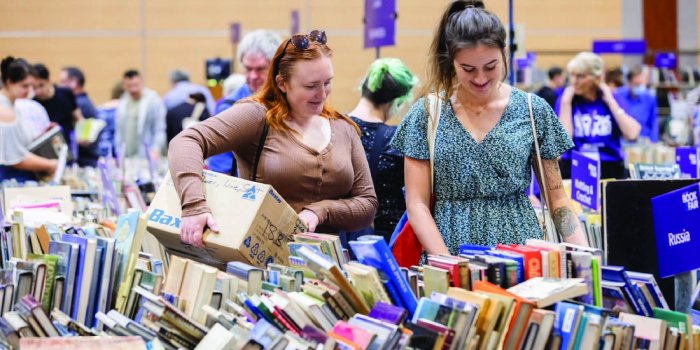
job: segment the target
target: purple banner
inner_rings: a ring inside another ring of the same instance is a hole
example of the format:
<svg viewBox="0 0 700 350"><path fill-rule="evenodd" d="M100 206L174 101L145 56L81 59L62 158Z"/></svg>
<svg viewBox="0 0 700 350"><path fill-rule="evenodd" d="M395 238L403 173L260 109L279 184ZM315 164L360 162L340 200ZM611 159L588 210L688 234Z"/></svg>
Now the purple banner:
<svg viewBox="0 0 700 350"><path fill-rule="evenodd" d="M677 66L677 58L675 53L665 52L663 53L657 53L655 56L655 66L659 68L675 69Z"/></svg>
<svg viewBox="0 0 700 350"><path fill-rule="evenodd" d="M663 278L700 268L700 236L700 208L698 197L700 190L700 184L694 184L684 188L659 196L652 198L652 208L658 261L659 275Z"/></svg>
<svg viewBox="0 0 700 350"><path fill-rule="evenodd" d="M680 178L697 178L699 173L698 160L700 157L700 149L697 147L677 147L676 150L676 163L679 167L681 173Z"/></svg>
<svg viewBox="0 0 700 350"><path fill-rule="evenodd" d="M237 44L240 42L241 32L241 27L240 22L232 22L234 23L230 23L230 40L232 44Z"/></svg>
<svg viewBox="0 0 700 350"><path fill-rule="evenodd" d="M594 40L592 47L592 51L597 54L642 54L646 53L646 42L643 40Z"/></svg>
<svg viewBox="0 0 700 350"><path fill-rule="evenodd" d="M531 62L527 59L529 58L517 58L516 61L516 67L519 69L524 69L529 67L530 63Z"/></svg>
<svg viewBox="0 0 700 350"><path fill-rule="evenodd" d="M292 35L296 34L300 32L300 15L298 10L292 10L291 13L291 26L290 30L291 34Z"/></svg>
<svg viewBox="0 0 700 350"><path fill-rule="evenodd" d="M371 48L376 47L391 46L395 45L395 40L396 0L365 0L365 4L364 8L365 12L364 41L364 48Z"/></svg>
<svg viewBox="0 0 700 350"><path fill-rule="evenodd" d="M598 208L598 195L600 167L599 160L590 158L576 151L572 151L571 176L571 188L572 199L586 207L595 210Z"/></svg>

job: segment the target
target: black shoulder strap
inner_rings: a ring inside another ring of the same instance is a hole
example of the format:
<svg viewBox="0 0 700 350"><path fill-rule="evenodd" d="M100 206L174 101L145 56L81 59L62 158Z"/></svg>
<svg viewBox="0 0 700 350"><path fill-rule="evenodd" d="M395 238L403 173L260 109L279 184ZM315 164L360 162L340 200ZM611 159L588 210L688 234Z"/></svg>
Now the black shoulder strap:
<svg viewBox="0 0 700 350"><path fill-rule="evenodd" d="M269 126L266 120L263 120L263 129L261 133L257 149L253 167L252 172L251 180L256 182L257 176L257 171L259 162L269 130Z"/></svg>
<svg viewBox="0 0 700 350"><path fill-rule="evenodd" d="M373 183L377 184L378 182L377 175L379 166L380 156L384 150L388 140L386 136L389 126L381 123L376 128L373 142L371 151L370 152L368 160L370 170Z"/></svg>

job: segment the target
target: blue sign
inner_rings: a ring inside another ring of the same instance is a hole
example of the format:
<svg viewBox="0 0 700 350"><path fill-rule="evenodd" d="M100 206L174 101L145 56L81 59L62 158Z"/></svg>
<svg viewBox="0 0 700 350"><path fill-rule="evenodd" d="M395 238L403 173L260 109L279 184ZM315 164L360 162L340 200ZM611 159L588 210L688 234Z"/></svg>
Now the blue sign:
<svg viewBox="0 0 700 350"><path fill-rule="evenodd" d="M516 61L516 67L519 69L525 69L529 67L530 65L530 61L527 59L529 58L518 58L514 61Z"/></svg>
<svg viewBox="0 0 700 350"><path fill-rule="evenodd" d="M235 22L230 24L230 40L232 44L237 44L240 42L241 32L241 27L240 22Z"/></svg>
<svg viewBox="0 0 700 350"><path fill-rule="evenodd" d="M677 147L676 150L676 163L680 168L681 175L679 176L682 178L697 178L699 171L698 163L698 159L700 159L700 149L696 147Z"/></svg>
<svg viewBox="0 0 700 350"><path fill-rule="evenodd" d="M600 164L599 160L588 157L576 151L572 151L571 176L571 191L572 199L586 207L595 210L598 208L598 195L600 168Z"/></svg>
<svg viewBox="0 0 700 350"><path fill-rule="evenodd" d="M365 0L365 5L364 48L380 47L385 46L391 46L395 45L396 17L396 0Z"/></svg>
<svg viewBox="0 0 700 350"><path fill-rule="evenodd" d="M652 209L654 221L654 228L657 252L659 275L663 278L700 268L700 217L700 209L699 200L700 184L694 184L689 186L652 198Z"/></svg>
<svg viewBox="0 0 700 350"><path fill-rule="evenodd" d="M675 69L677 65L677 59L675 53L665 52L663 53L657 53L655 56L655 66L659 68Z"/></svg>
<svg viewBox="0 0 700 350"><path fill-rule="evenodd" d="M593 43L592 51L597 54L642 54L646 53L646 42L643 40L595 40Z"/></svg>
<svg viewBox="0 0 700 350"><path fill-rule="evenodd" d="M298 10L292 10L291 13L291 26L290 30L292 35L296 34L300 32L300 15Z"/></svg>

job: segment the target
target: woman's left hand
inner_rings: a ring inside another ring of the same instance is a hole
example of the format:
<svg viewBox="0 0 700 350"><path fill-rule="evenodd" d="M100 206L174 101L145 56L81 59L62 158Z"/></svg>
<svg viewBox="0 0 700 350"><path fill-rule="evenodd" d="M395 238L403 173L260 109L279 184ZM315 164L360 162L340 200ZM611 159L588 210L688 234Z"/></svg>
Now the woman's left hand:
<svg viewBox="0 0 700 350"><path fill-rule="evenodd" d="M306 224L308 233L309 232L315 232L316 228L317 227L319 223L319 219L317 215L312 211L307 209L303 209L298 215L302 222Z"/></svg>

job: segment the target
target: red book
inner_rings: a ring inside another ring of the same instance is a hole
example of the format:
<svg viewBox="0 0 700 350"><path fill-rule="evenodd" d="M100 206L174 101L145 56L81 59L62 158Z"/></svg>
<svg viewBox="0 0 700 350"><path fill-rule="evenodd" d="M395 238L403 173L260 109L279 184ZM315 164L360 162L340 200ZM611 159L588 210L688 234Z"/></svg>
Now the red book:
<svg viewBox="0 0 700 350"><path fill-rule="evenodd" d="M480 291L493 293L510 297L515 300L515 304L512 318L509 325L504 344L504 350L516 350L520 348L520 344L527 330L528 321L532 312L536 307L535 303L526 299L520 297L492 283L484 281L476 281L473 286L474 291Z"/></svg>
<svg viewBox="0 0 700 350"><path fill-rule="evenodd" d="M524 258L523 263L524 267L525 280L536 277L542 277L542 264L540 251L530 247L526 246L511 244L507 245L503 244L498 244L495 249L521 254Z"/></svg>

